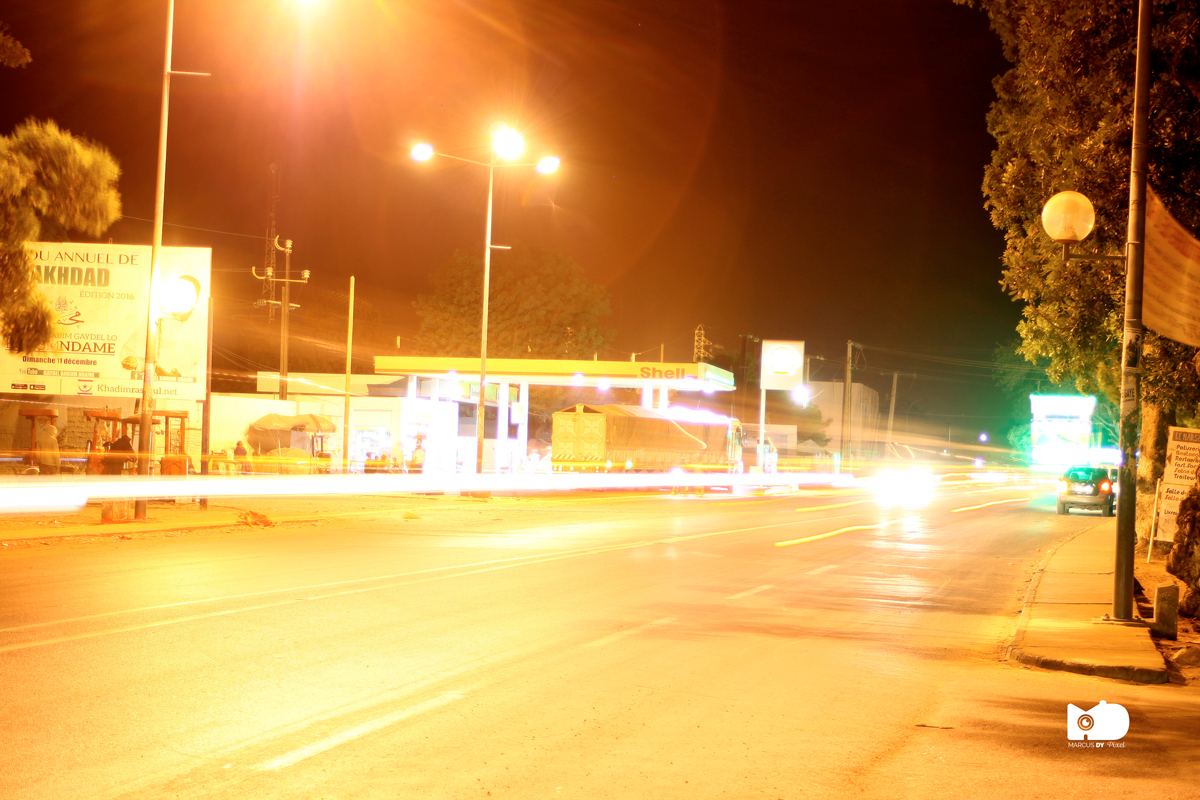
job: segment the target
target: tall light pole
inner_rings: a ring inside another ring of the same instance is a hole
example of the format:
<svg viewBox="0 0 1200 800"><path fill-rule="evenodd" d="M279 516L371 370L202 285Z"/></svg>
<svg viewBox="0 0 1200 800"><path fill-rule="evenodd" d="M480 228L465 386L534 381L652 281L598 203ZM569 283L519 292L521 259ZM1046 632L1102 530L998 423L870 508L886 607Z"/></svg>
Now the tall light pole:
<svg viewBox="0 0 1200 800"><path fill-rule="evenodd" d="M137 464L137 473L142 476L149 475L153 440L153 384L158 348L158 291L157 282L161 257L169 99L171 75L209 76L209 73L172 71L172 52L174 0L168 0L161 107L160 129L153 222L152 249L148 293L148 312L145 357L143 361L143 378ZM135 519L146 519L147 499L136 499L135 504Z"/></svg>
<svg viewBox="0 0 1200 800"><path fill-rule="evenodd" d="M1149 100L1152 0L1142 0L1139 4L1130 177L1130 194L1125 255L1094 255L1073 253L1071 247L1089 235L1094 224L1094 210L1089 200L1078 192L1061 192L1046 202L1041 219L1048 235L1063 246L1065 260L1112 261L1124 262L1126 275L1121 371L1119 444L1122 460L1118 475L1117 522L1112 617L1118 620L1133 619L1134 552L1136 544L1136 510L1137 432L1140 413L1140 379L1144 328L1142 321L1143 268L1146 198L1148 106Z"/></svg>
<svg viewBox="0 0 1200 800"><path fill-rule="evenodd" d="M476 474L482 474L484 461L486 373L488 322L490 286L490 258L492 249L511 249L507 246L492 244L493 199L495 170L499 167L534 167L541 175L555 172L561 163L558 157L548 156L535 163L501 163L514 161L524 153L524 140L518 132L504 125L496 125L493 130L493 142L492 151L488 161L484 162L436 152L432 146L426 143L416 145L411 152L411 157L417 161L426 161L436 155L484 167L488 169L488 184L484 256L480 358L479 394L476 412L477 443L476 464Z"/></svg>

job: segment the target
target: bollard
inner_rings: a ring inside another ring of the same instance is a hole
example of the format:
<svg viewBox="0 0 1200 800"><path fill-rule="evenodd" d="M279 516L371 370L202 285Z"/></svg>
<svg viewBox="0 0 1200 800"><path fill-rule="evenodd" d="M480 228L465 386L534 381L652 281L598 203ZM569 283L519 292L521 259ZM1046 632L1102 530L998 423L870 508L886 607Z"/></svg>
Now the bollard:
<svg viewBox="0 0 1200 800"><path fill-rule="evenodd" d="M128 499L102 500L101 509L101 523L121 522L133 520L133 501Z"/></svg>
<svg viewBox="0 0 1200 800"><path fill-rule="evenodd" d="M1154 593L1154 616L1151 624L1151 628L1154 634L1160 637L1173 640L1177 639L1178 623L1179 589L1178 585L1172 583L1156 586Z"/></svg>

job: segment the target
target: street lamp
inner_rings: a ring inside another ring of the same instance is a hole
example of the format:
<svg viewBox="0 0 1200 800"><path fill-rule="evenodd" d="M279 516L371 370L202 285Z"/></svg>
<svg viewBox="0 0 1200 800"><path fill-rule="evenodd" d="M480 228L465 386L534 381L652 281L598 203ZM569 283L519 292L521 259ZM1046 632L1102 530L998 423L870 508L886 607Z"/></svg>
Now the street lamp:
<svg viewBox="0 0 1200 800"><path fill-rule="evenodd" d="M172 52L174 0L168 0L158 153L150 271L148 286L148 313L145 358L143 362L143 377L137 465L137 474L148 476L152 449L153 382L158 350L158 275L160 268L162 237L170 81L172 75L208 76L209 73L172 71ZM147 499L136 499L134 519L146 519Z"/></svg>
<svg viewBox="0 0 1200 800"><path fill-rule="evenodd" d="M1137 436L1143 332L1142 305L1146 199L1152 0L1139 0L1130 175L1129 213L1125 256L1088 256L1070 255L1070 241L1064 242L1064 257L1068 260L1113 260L1125 262L1126 283L1121 361L1122 376L1120 402L1120 447L1122 460L1119 471L1117 503L1117 528L1112 617L1123 623L1133 619L1133 562L1135 549ZM1080 241L1086 234L1080 225L1073 233ZM1067 197L1067 201L1075 200L1075 211L1085 210L1076 198ZM1051 221L1063 212L1050 210Z"/></svg>
<svg viewBox="0 0 1200 800"><path fill-rule="evenodd" d="M520 133L504 124L498 124L492 127L492 151L488 162L482 162L438 152L429 143L421 143L412 148L411 157L418 162L428 161L435 155L488 168L488 192L485 233L479 385L479 395L476 414L477 442L476 473L483 474L485 418L485 394L490 278L490 258L492 249L511 249L507 246L492 245L492 233L494 178L496 167L534 167L541 175L555 172L560 165L560 158L553 156L548 156L535 163L501 163L514 162L524 153L524 140Z"/></svg>

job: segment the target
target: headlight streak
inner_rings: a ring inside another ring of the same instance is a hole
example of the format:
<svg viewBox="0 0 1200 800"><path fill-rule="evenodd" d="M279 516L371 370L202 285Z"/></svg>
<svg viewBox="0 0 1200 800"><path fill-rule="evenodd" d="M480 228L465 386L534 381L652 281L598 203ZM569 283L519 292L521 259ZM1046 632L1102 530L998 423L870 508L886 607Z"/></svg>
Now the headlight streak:
<svg viewBox="0 0 1200 800"><path fill-rule="evenodd" d="M1012 503L1026 502L1033 498L1027 497L1018 498L994 501L977 505L964 507L951 510L950 513L957 513L967 511L975 510L991 506Z"/></svg>
<svg viewBox="0 0 1200 800"><path fill-rule="evenodd" d="M0 513L54 513L78 510L88 502L115 499L199 497L318 496L370 494L452 494L466 492L518 493L571 491L585 489L602 490L675 488L694 487L792 488L804 485L851 485L855 480L849 476L823 473L799 474L749 474L659 473L655 474L567 473L551 474L525 473L521 474L448 475L426 474L394 475L389 474L285 476L271 475L160 477L153 478L73 476L55 480L28 478L0 481Z"/></svg>
<svg viewBox="0 0 1200 800"><path fill-rule="evenodd" d="M784 547L828 538L852 531L863 530L878 529L895 523L902 520L891 520L875 524L850 526L825 533L802 538L774 543L774 547Z"/></svg>

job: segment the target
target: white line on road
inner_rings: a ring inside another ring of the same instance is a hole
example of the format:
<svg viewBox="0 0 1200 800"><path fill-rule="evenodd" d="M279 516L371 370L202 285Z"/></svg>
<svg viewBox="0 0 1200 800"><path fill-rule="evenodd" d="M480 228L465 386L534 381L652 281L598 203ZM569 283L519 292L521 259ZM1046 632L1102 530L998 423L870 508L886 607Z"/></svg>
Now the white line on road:
<svg viewBox="0 0 1200 800"><path fill-rule="evenodd" d="M828 571L836 568L840 565L833 564L825 565L806 572L805 575L817 575Z"/></svg>
<svg viewBox="0 0 1200 800"><path fill-rule="evenodd" d="M212 612L194 614L176 618L22 642L0 645L0 653L70 642L279 607L305 602L335 598L502 570L643 547L797 525L793 519L785 522L712 531L663 538L536 554L431 568L403 573L268 590L213 598L205 598L164 605L116 611L0 629L0 634L27 629L40 628L92 619L177 607L275 594L291 591L302 592L314 589L350 586L370 582L378 585L347 589ZM807 521L813 523L851 516L845 514ZM824 534L814 538L822 538L832 534Z"/></svg>
<svg viewBox="0 0 1200 800"><path fill-rule="evenodd" d="M774 588L774 585L762 585L755 588L751 589L726 597L727 600L735 600Z"/></svg>
<svg viewBox="0 0 1200 800"><path fill-rule="evenodd" d="M464 696L464 692L451 691L419 704L369 721L257 765L254 769L261 770L275 770L292 765L300 761L413 716L448 704Z"/></svg>
<svg viewBox="0 0 1200 800"><path fill-rule="evenodd" d="M630 636L635 635L651 628L672 623L678 618L674 617L665 617L636 627L616 632L597 640L588 643L583 646L590 647L600 647Z"/></svg>

